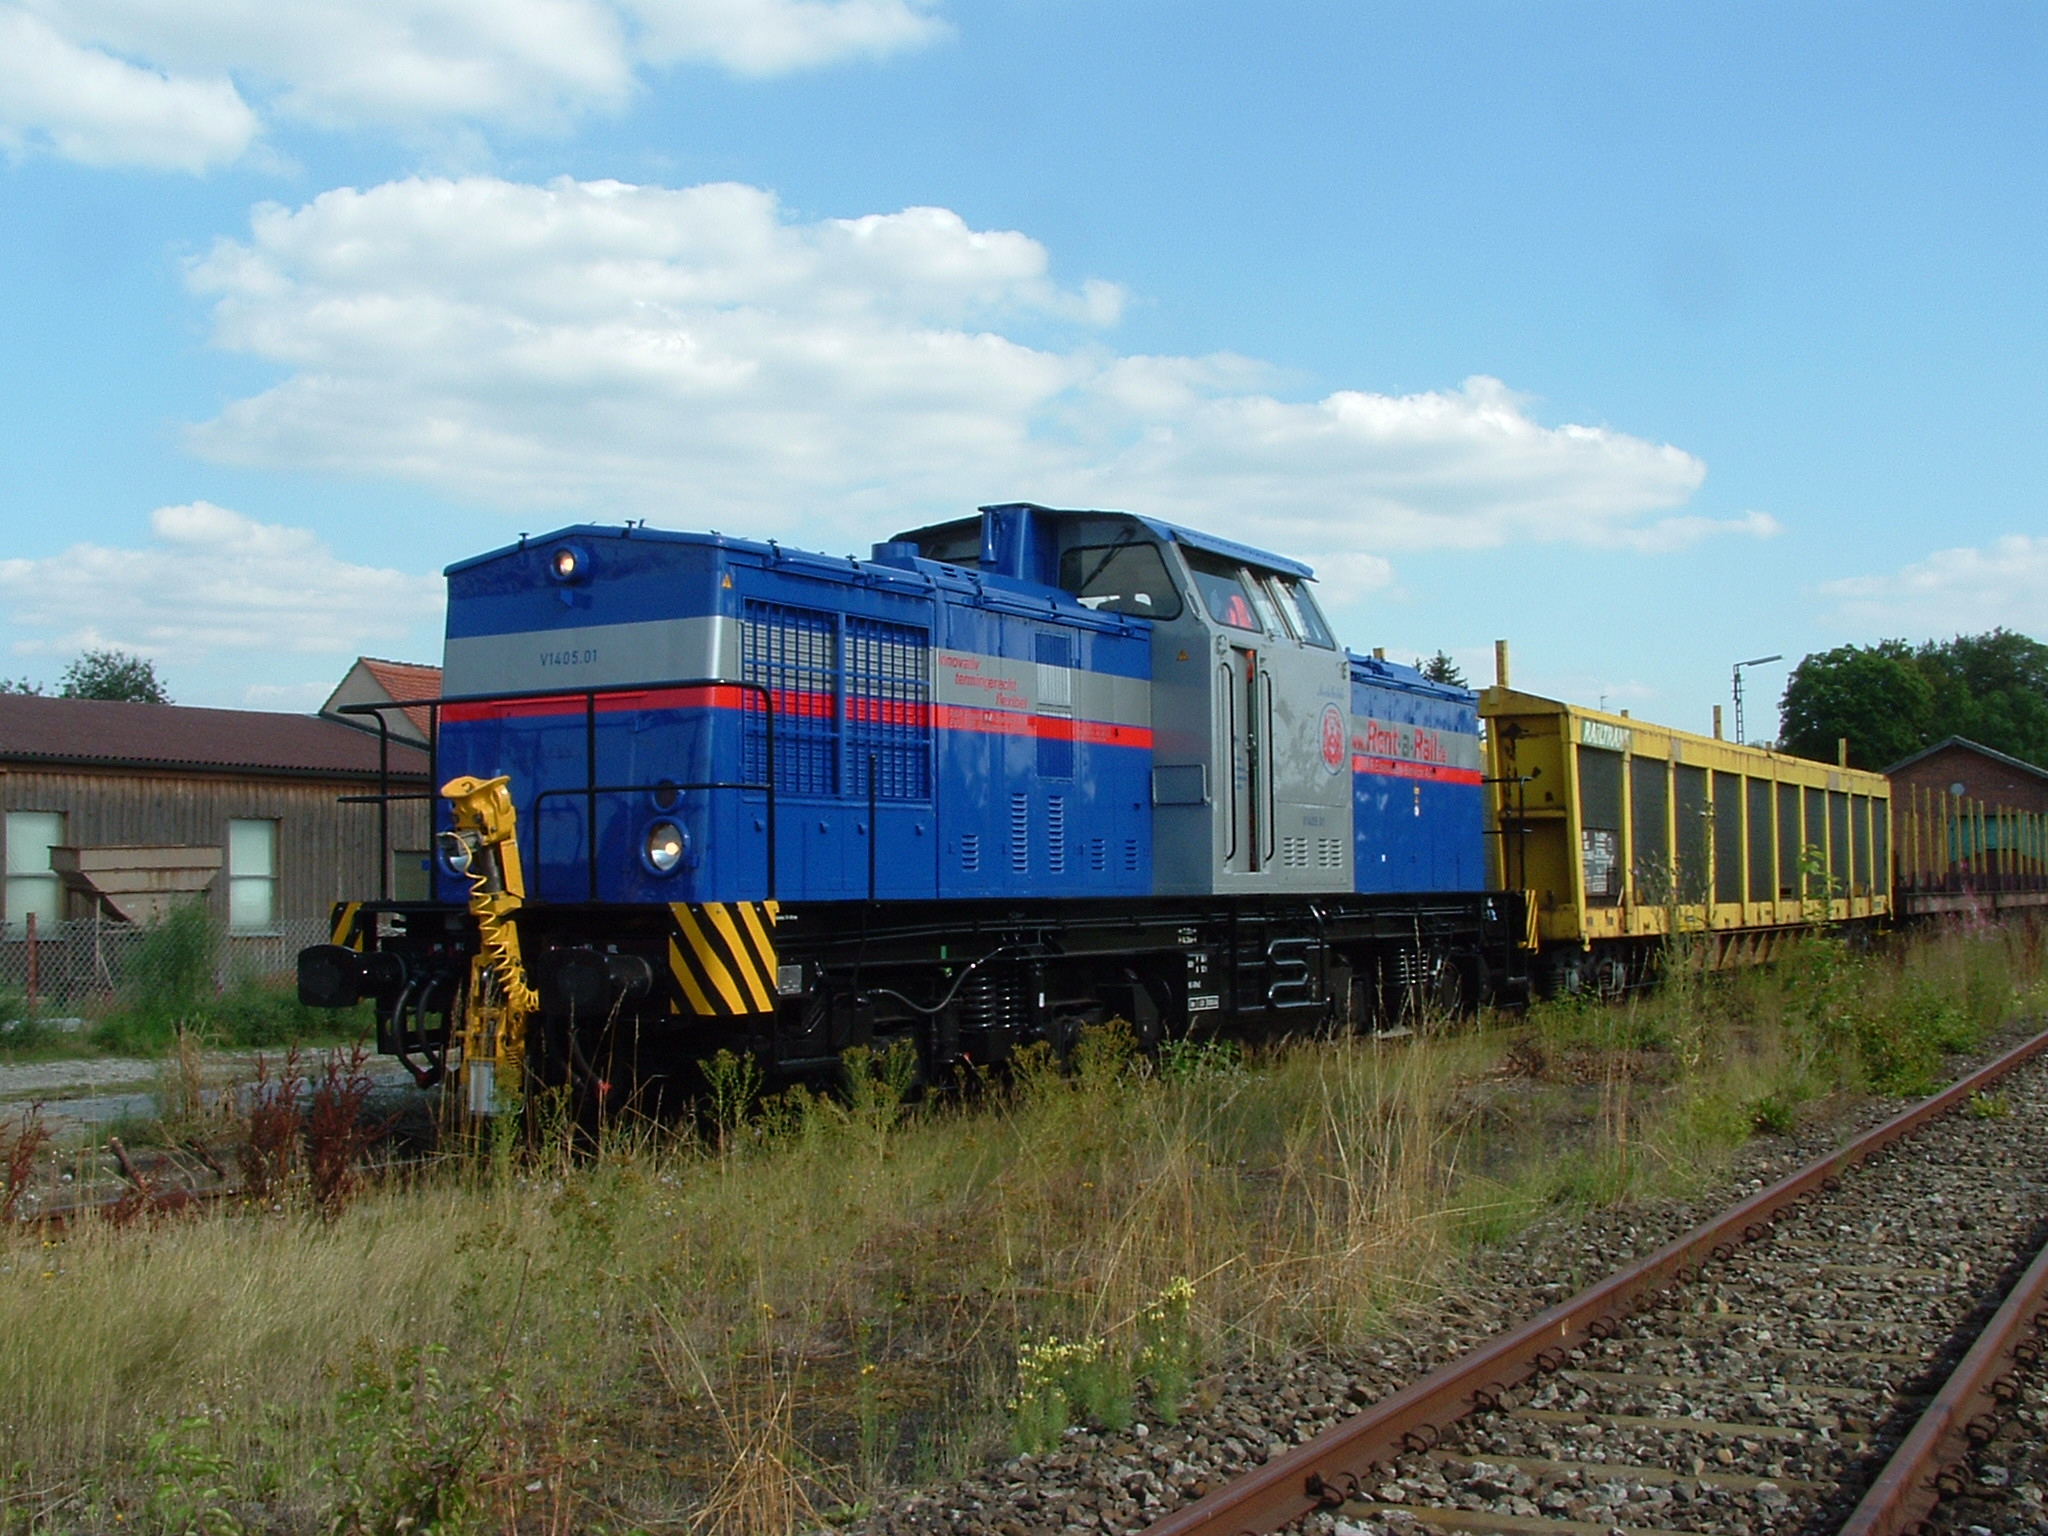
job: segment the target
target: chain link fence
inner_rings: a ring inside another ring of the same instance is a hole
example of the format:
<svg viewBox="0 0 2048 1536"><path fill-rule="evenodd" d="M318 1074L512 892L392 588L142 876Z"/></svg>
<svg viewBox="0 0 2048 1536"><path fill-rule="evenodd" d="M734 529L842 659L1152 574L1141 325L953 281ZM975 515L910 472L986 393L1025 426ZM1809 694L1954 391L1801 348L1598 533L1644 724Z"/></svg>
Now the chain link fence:
<svg viewBox="0 0 2048 1536"><path fill-rule="evenodd" d="M151 988L150 965L163 963L162 945L149 942L156 929L96 920L73 920L39 931L32 942L24 932L10 932L0 939L0 994L24 1000L32 996L42 1011L70 1009ZM284 985L293 977L298 950L328 940L328 926L320 919L289 920L261 933L217 935L211 960L216 990L223 991L239 983L273 979Z"/></svg>

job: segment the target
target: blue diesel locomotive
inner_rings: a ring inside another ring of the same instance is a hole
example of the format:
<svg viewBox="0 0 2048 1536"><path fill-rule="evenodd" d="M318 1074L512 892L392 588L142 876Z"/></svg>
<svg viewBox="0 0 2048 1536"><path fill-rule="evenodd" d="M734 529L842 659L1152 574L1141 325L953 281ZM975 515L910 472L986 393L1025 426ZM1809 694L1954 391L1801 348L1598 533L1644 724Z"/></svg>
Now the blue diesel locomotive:
<svg viewBox="0 0 2048 1536"><path fill-rule="evenodd" d="M1144 1043L1192 1031L1361 1023L1416 999L1467 1003L1523 982L1521 897L1487 891L1476 696L1338 646L1313 599L1308 567L1231 541L1129 514L1012 504L898 535L862 560L707 534L579 525L450 567L443 699L433 705L438 832L432 902L353 902L338 908L334 941L300 956L301 996L318 1005L375 999L381 1044L430 1083L459 1059L467 1105L489 1113L535 1081L657 1096L719 1048L744 1050L784 1077L835 1070L846 1047L910 1039L933 1079L1041 1039L1063 1049L1086 1023L1120 1015Z"/></svg>

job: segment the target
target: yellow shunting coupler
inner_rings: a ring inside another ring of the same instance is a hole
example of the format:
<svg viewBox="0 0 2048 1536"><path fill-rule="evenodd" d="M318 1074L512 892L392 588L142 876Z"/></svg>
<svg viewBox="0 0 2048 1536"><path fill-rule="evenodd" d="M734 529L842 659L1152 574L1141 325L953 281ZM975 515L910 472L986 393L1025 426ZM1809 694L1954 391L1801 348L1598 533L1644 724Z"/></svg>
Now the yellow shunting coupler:
<svg viewBox="0 0 2048 1536"><path fill-rule="evenodd" d="M1696 963L1717 967L1766 957L1775 941L1816 924L1879 920L1891 911L1891 831L1888 781L1882 776L1664 727L1513 690L1503 681L1479 696L1486 737L1487 826L1491 872L1498 887L1529 892L1544 969L1552 986L1616 985L1635 978L1667 935L1697 935Z"/></svg>
<svg viewBox="0 0 2048 1536"><path fill-rule="evenodd" d="M469 1114L488 1114L517 1105L523 1091L527 1025L540 1006L538 995L528 979L512 914L524 905L526 895L508 777L484 780L463 775L443 786L440 794L450 802L454 829L441 834L450 864L471 882L470 909L479 929L479 951L472 959L459 1017L462 1100Z"/></svg>

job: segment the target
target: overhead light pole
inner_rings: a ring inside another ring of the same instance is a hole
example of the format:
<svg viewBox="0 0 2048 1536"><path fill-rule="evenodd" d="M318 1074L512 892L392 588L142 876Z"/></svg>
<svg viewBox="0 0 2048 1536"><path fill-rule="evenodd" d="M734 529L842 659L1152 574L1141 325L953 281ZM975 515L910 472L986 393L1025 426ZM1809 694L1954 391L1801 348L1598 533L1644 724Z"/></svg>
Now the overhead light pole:
<svg viewBox="0 0 2048 1536"><path fill-rule="evenodd" d="M1743 704L1743 669L1781 661L1783 656L1775 654L1737 662L1732 671L1732 685L1735 741L1739 744L1746 744Z"/></svg>

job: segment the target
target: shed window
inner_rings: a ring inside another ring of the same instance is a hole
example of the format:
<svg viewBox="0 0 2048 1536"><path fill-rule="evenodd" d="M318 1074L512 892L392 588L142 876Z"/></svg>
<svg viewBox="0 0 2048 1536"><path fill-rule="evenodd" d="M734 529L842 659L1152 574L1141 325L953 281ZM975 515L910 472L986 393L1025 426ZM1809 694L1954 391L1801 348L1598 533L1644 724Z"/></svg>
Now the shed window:
<svg viewBox="0 0 2048 1536"><path fill-rule="evenodd" d="M62 891L60 877L51 869L50 850L64 843L64 816L61 812L19 811L7 813L5 824L5 918L9 931L19 934L24 931L28 915L34 914L40 931L62 919Z"/></svg>
<svg viewBox="0 0 2048 1536"><path fill-rule="evenodd" d="M276 923L277 846L277 822L269 819L239 819L228 822L229 928L236 933L270 930Z"/></svg>
<svg viewBox="0 0 2048 1536"><path fill-rule="evenodd" d="M391 896L393 900L409 902L423 902L431 899L431 857L426 849L397 849L392 852Z"/></svg>

